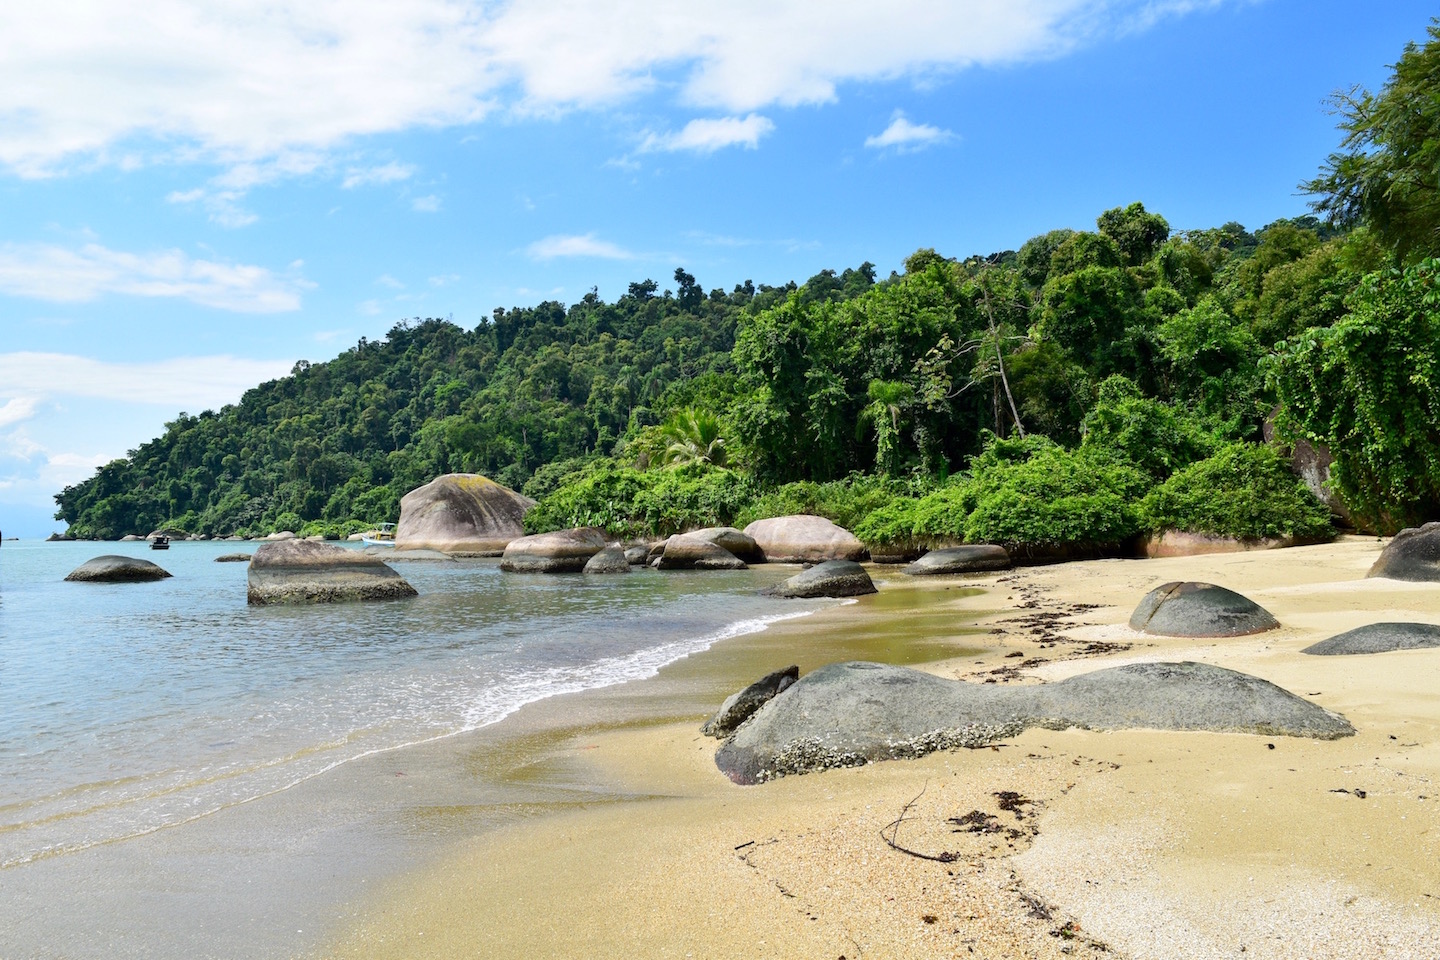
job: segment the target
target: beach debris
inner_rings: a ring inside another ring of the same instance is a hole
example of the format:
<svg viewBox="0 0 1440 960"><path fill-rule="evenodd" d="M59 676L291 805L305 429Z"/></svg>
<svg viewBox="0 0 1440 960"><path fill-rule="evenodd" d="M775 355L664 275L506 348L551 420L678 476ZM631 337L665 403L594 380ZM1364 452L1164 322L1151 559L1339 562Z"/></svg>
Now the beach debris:
<svg viewBox="0 0 1440 960"><path fill-rule="evenodd" d="M590 558L581 569L584 574L629 574L631 565L624 549L617 543L608 546Z"/></svg>
<svg viewBox="0 0 1440 960"><path fill-rule="evenodd" d="M87 561L67 575L63 580L72 582L119 583L152 582L172 577L170 573L154 563L143 559L113 555L104 555Z"/></svg>
<svg viewBox="0 0 1440 960"><path fill-rule="evenodd" d="M1008 568L1012 563L1008 553L1002 546L987 544L975 544L930 551L904 568L903 573L913 576L930 576L999 570Z"/></svg>
<svg viewBox="0 0 1440 960"><path fill-rule="evenodd" d="M864 559L867 554L864 544L851 533L826 518L810 515L794 515L758 520L748 525L743 533L752 538L770 562L796 563L819 562L838 559L856 561Z"/></svg>
<svg viewBox="0 0 1440 960"><path fill-rule="evenodd" d="M785 694L766 703L716 751L716 764L734 783L757 784L780 776L924 755L939 750L992 745L1027 728L1115 730L1140 728L1224 732L1334 739L1355 733L1346 719L1259 678L1220 667L1196 663L1139 663L1099 670L1050 684L1003 686L959 682L911 669L867 662L852 662L827 665L801 678Z"/></svg>
<svg viewBox="0 0 1440 960"><path fill-rule="evenodd" d="M846 560L830 560L818 564L762 592L766 595L788 598L850 597L877 593L877 589L866 570L857 562Z"/></svg>
<svg viewBox="0 0 1440 960"><path fill-rule="evenodd" d="M395 547L402 549L430 549L461 556L495 556L504 551L510 542L524 536L523 517L535 505L535 501L481 475L458 473L443 475L409 492L401 499L399 519L395 529Z"/></svg>
<svg viewBox="0 0 1440 960"><path fill-rule="evenodd" d="M1248 635L1278 628L1279 622L1266 610L1247 598L1226 588L1204 582L1169 582L1149 591L1130 617L1129 626L1135 630L1163 636L1192 637L1232 637Z"/></svg>
<svg viewBox="0 0 1440 960"><path fill-rule="evenodd" d="M1366 577L1426 582L1440 581L1440 522L1431 522L1417 528L1408 528L1401 531L1388 543L1368 572Z"/></svg>
<svg viewBox="0 0 1440 960"><path fill-rule="evenodd" d="M799 665L792 665L780 670L772 672L727 698L716 713L700 728L703 735L724 739L728 737L763 705L790 687L799 677Z"/></svg>
<svg viewBox="0 0 1440 960"><path fill-rule="evenodd" d="M249 564L247 600L251 605L300 604L404 599L416 596L417 592L405 579L379 559L354 550L311 541L292 540L265 543L257 549Z"/></svg>
<svg viewBox="0 0 1440 960"><path fill-rule="evenodd" d="M518 573L561 573L582 571L589 559L607 547L609 542L603 530L595 527L584 527L522 537L513 540L505 547L500 566L502 571Z"/></svg>
<svg viewBox="0 0 1440 960"><path fill-rule="evenodd" d="M1440 647L1440 625L1412 622L1382 622L1363 626L1334 636L1303 649L1301 653L1320 656L1373 654L1401 650Z"/></svg>
<svg viewBox="0 0 1440 960"><path fill-rule="evenodd" d="M680 569L725 570L747 568L745 562L723 547L714 542L688 534L672 536L667 540L659 558L659 569L665 570Z"/></svg>

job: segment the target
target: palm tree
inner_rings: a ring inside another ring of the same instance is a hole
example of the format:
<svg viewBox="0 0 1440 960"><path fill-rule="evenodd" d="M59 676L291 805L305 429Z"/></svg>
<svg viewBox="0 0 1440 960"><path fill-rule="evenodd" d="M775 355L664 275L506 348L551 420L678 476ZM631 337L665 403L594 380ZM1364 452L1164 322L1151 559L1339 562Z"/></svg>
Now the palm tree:
<svg viewBox="0 0 1440 960"><path fill-rule="evenodd" d="M663 456L663 461L666 465L679 466L694 464L707 464L722 468L726 462L726 440L721 436L722 426L718 416L689 408L675 413L661 429L661 437L669 442Z"/></svg>

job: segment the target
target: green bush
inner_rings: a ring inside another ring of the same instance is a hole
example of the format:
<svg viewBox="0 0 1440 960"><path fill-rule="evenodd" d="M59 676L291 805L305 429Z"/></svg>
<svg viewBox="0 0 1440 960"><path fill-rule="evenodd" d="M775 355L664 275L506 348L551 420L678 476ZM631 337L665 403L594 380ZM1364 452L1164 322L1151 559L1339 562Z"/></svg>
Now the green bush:
<svg viewBox="0 0 1440 960"><path fill-rule="evenodd" d="M1135 503L1150 485L1150 478L1140 470L1109 457L1094 456L1082 451L1069 451L1052 444L1035 449L1026 459L994 459L972 471L971 485L965 496L976 504L965 520L964 532L967 542L1002 544L1013 551L1032 552L1110 550L1119 547L1141 531Z"/></svg>
<svg viewBox="0 0 1440 960"><path fill-rule="evenodd" d="M641 471L633 468L605 465L590 468L545 497L525 516L525 528L530 534L582 526L599 526L618 536L667 536L687 529L734 524L737 515L757 493L751 478L728 470L698 465L660 471Z"/></svg>
<svg viewBox="0 0 1440 960"><path fill-rule="evenodd" d="M605 466L588 471L578 479L562 485L539 502L524 518L525 531L531 534L584 526L598 526L620 536L641 533L633 518L633 505L637 496L649 487L651 475L626 467Z"/></svg>
<svg viewBox="0 0 1440 960"><path fill-rule="evenodd" d="M852 531L873 512L891 503L895 498L927 492L933 481L926 479L906 479L852 474L845 479L821 483L810 481L797 481L774 488L758 496L736 516L735 525L742 527L758 519L799 514L822 516L843 527Z"/></svg>
<svg viewBox="0 0 1440 960"><path fill-rule="evenodd" d="M277 515L273 524L274 532L286 531L297 532L302 529L304 523L300 517L293 512L287 511Z"/></svg>
<svg viewBox="0 0 1440 960"><path fill-rule="evenodd" d="M856 525L853 532L865 543L878 545L931 547L937 542L963 539L966 519L975 505L969 484L961 477L922 497L898 497L873 511Z"/></svg>
<svg viewBox="0 0 1440 960"><path fill-rule="evenodd" d="M1273 448L1261 444L1233 443L1223 446L1215 455L1181 470L1142 499L1139 510L1145 528L1155 531L1170 529L1191 533L1243 538L1295 537L1306 540L1330 539L1334 532L1327 509L1304 487Z"/></svg>

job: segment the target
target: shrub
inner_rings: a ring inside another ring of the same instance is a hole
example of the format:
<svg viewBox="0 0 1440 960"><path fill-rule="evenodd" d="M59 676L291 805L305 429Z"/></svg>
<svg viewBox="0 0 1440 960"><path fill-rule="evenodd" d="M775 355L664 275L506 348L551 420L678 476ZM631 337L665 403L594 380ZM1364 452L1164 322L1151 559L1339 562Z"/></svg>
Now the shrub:
<svg viewBox="0 0 1440 960"><path fill-rule="evenodd" d="M1133 465L1157 480L1163 480L1176 470L1207 456L1215 445L1213 440L1198 424L1166 404L1142 396L1137 386L1125 377L1116 375L1108 378L1100 385L1097 403L1085 420L1085 434L1081 447L1086 452Z"/></svg>
<svg viewBox="0 0 1440 960"><path fill-rule="evenodd" d="M1329 539L1334 533L1328 511L1292 473L1273 447L1257 444L1233 443L1223 446L1215 455L1181 470L1146 496L1139 507L1143 524L1150 530L1174 529L1184 532L1242 538L1294 537L1306 540Z"/></svg>
<svg viewBox="0 0 1440 960"><path fill-rule="evenodd" d="M645 472L630 467L594 466L553 491L525 516L525 530L531 534L581 526L598 526L617 536L668 535L688 529L731 524L756 493L753 482L747 477L728 470L698 465L675 469Z"/></svg>
<svg viewBox="0 0 1440 960"><path fill-rule="evenodd" d="M893 478L852 474L843 480L818 483L811 481L797 481L780 486L756 497L736 518L735 524L742 527L758 519L799 514L822 516L843 527L853 531L872 512L888 505L897 497L927 492L934 481L925 478L915 479Z"/></svg>
<svg viewBox="0 0 1440 960"><path fill-rule="evenodd" d="M621 535L640 532L632 518L635 498L649 486L648 475L632 468L608 466L590 470L578 479L563 485L540 501L523 519L526 533L538 533L583 526L596 526Z"/></svg>
<svg viewBox="0 0 1440 960"><path fill-rule="evenodd" d="M1069 451L1052 444L1035 450L1025 459L992 459L973 470L966 497L975 504L964 523L966 541L998 543L1022 552L1113 550L1129 540L1141 530L1134 503L1151 484L1146 473L1109 457L1097 457L1082 451Z"/></svg>

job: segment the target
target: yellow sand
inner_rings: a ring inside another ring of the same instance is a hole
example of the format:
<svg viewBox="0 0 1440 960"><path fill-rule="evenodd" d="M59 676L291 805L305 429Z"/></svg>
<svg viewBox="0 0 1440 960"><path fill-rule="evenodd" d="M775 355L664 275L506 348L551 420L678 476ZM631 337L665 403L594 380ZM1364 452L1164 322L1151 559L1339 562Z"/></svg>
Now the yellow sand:
<svg viewBox="0 0 1440 960"><path fill-rule="evenodd" d="M737 787L718 773L696 717L655 725L597 724L542 743L514 763L514 775L589 783L597 802L542 813L476 836L445 859L391 885L344 924L325 957L1029 957L1102 956L1155 957L1438 957L1440 947L1440 649L1355 657L1308 657L1298 650L1342 630L1377 620L1440 621L1440 586L1362 579L1381 544L1354 537L1335 544L1273 552L1031 568L978 579L919 583L888 575L879 596L730 642L610 697L636 698L649 686L731 689L790 659L804 668L879 650L904 661L907 646L934 653L966 645L990 649L925 665L943 676L978 674L1042 658L1009 682L1041 682L1140 658L1201 660L1258 675L1350 718L1359 734L1334 742L1217 734L1032 730L1002 746ZM1241 591L1277 614L1283 629L1252 637L1202 642L1137 636L1124 623L1145 590L1174 579L1206 580ZM1100 604L1059 625L1068 641L1044 647L1030 625L1005 621L1075 603ZM972 613L1003 634L965 636L958 627ZM950 822L976 810L984 833ZM1089 643L1132 646L1074 658ZM881 832L903 848L941 860L922 859L891 849ZM1001 809L1002 790L1023 797Z"/></svg>

